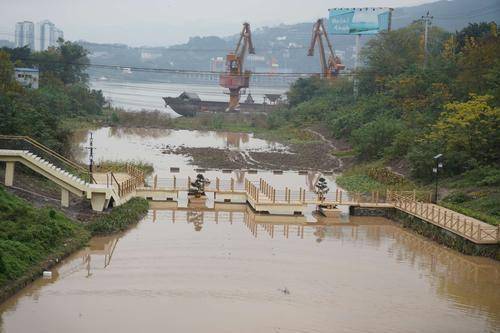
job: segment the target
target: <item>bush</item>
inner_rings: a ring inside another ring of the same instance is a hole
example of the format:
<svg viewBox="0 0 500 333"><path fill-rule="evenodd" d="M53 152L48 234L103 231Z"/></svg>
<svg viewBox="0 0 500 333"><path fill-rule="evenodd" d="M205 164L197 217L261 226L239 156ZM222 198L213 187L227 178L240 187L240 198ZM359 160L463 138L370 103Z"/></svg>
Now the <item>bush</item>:
<svg viewBox="0 0 500 333"><path fill-rule="evenodd" d="M403 130L404 127L400 121L394 119L382 118L378 118L377 120L367 123L352 133L352 141L356 150L357 150L362 158L370 160L383 157L383 153L386 148L391 145L396 135Z"/></svg>
<svg viewBox="0 0 500 333"><path fill-rule="evenodd" d="M134 198L121 206L114 208L109 212L99 216L89 223L85 228L93 235L104 235L126 230L129 226L138 222L147 212L149 206L147 200L140 198Z"/></svg>
<svg viewBox="0 0 500 333"><path fill-rule="evenodd" d="M462 192L454 192L446 197L444 201L446 202L455 203L460 204L458 203L463 203L470 200L471 198L466 194Z"/></svg>

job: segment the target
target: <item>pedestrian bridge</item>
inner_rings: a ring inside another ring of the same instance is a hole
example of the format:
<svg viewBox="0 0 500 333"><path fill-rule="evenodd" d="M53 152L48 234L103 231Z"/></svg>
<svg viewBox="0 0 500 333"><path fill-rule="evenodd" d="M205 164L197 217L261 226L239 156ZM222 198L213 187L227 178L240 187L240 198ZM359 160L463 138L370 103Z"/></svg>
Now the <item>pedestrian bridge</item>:
<svg viewBox="0 0 500 333"><path fill-rule="evenodd" d="M181 208L206 209L207 203L218 204L247 204L256 214L279 216L302 216L313 210L319 205L358 207L370 209L396 209L442 228L478 244L497 244L500 239L499 227L490 225L478 220L434 204L430 203L430 196L415 191L403 192L395 192L391 191L366 193L348 192L338 189L327 194L320 201L317 194L312 191L301 188L275 188L263 179L252 180L246 179L238 183L234 178L228 179L217 178L204 188L205 196L199 199L187 195L192 183L191 178L160 178L153 176L151 186L145 186L144 173L128 164L121 172L90 172L80 165L51 150L28 137L10 136L0 136L0 143L9 142L10 149L0 149L0 161L5 163L5 186L14 186L15 164L20 163L57 184L61 189L61 206L68 207L70 194L89 199L93 210L101 211L109 207L119 206L134 197L142 197L155 202L170 202Z"/></svg>
<svg viewBox="0 0 500 333"><path fill-rule="evenodd" d="M223 179L217 178L204 189L212 204L232 203L249 205L252 210L258 214L270 215L301 216L312 210L318 205L344 206L377 209L396 209L416 217L422 220L459 235L477 244L497 244L500 240L500 228L432 203L431 202L431 192L405 191L392 191L364 193L338 190L329 193L325 196L323 201L318 200L318 195L312 191L301 188L293 189L287 187L279 189L272 186L264 179L252 180L245 179L241 184L233 179ZM170 202L175 203L176 207L186 208L189 204L186 195L190 187L191 177L183 178L159 178L154 175L151 187L136 187L136 196L142 197L155 202ZM192 202L191 208L201 208L199 203ZM204 202L201 207L206 207Z"/></svg>
<svg viewBox="0 0 500 333"><path fill-rule="evenodd" d="M20 136L10 136L0 135L1 148L7 146L19 149L0 149L0 161L5 163L5 185L9 187L14 185L16 164L21 164L50 180L59 186L61 190L61 203L62 207L68 207L70 202L70 193L78 197L84 197L90 200L92 209L96 211L101 211L111 206L119 206L134 197L136 187L144 184L144 174L132 166L126 165L121 172L100 172L90 173L87 169L80 165L51 150L47 147L28 137Z"/></svg>

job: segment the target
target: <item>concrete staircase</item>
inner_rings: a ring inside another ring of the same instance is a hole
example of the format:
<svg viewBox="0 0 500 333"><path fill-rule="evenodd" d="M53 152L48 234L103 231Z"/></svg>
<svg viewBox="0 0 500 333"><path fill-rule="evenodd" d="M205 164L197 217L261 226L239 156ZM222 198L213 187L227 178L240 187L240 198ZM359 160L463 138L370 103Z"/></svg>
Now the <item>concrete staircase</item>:
<svg viewBox="0 0 500 333"><path fill-rule="evenodd" d="M71 173L63 169L27 150L16 150L0 149L0 161L6 162L5 186L13 186L15 163L22 163L22 164L52 181L61 187L61 205L65 207L69 207L69 194L71 193L79 197L85 197L90 200L93 210L98 211L102 211L110 205L117 206L124 203L133 197L132 193L127 193L127 195L119 196L118 184L111 182L104 184L100 184L90 183Z"/></svg>

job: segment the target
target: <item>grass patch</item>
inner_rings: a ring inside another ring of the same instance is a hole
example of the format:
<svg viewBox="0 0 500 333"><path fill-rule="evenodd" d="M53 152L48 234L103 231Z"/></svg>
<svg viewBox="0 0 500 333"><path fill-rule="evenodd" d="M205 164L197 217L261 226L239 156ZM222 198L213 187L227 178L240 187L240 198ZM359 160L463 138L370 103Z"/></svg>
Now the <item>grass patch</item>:
<svg viewBox="0 0 500 333"><path fill-rule="evenodd" d="M126 171L126 166L127 164L131 165L140 170L147 176L154 172L154 168L152 164L142 161L137 161L131 160L133 161L102 161L98 163L98 166L96 166L96 171L105 172L121 172Z"/></svg>
<svg viewBox="0 0 500 333"><path fill-rule="evenodd" d="M22 277L35 267L39 266L50 257L57 257L62 256L73 249L83 246L91 235L79 224L67 218L60 212L50 208L37 209L25 201L6 192L4 188L0 185L0 288Z"/></svg>
<svg viewBox="0 0 500 333"><path fill-rule="evenodd" d="M362 174L354 174L350 175L341 175L336 179L336 183L341 187L348 191L364 192L379 191L385 191L386 187L385 185L373 179L366 175Z"/></svg>
<svg viewBox="0 0 500 333"><path fill-rule="evenodd" d="M331 154L335 156L340 158L349 157L355 157L357 154L355 150L346 150L342 151L338 150L334 150L336 151L332 151Z"/></svg>
<svg viewBox="0 0 500 333"><path fill-rule="evenodd" d="M442 200L440 204L463 214L476 218L482 221L496 226L500 225L500 190L497 188L490 188L492 189L487 189L467 191L457 191L453 192Z"/></svg>
<svg viewBox="0 0 500 333"><path fill-rule="evenodd" d="M378 161L371 163L358 165L346 171L336 179L337 184L348 191L365 192L378 191L383 192L387 190L387 189L399 191L404 191L418 189L418 186L409 180L405 179L398 175L395 175L385 168L382 161Z"/></svg>
<svg viewBox="0 0 500 333"><path fill-rule="evenodd" d="M117 232L124 231L132 225L135 224L144 217L148 210L149 206L147 200L140 198L134 198L119 207L113 208L110 212L106 212L95 218L86 225L86 229L94 236L99 235L108 235Z"/></svg>
<svg viewBox="0 0 500 333"><path fill-rule="evenodd" d="M168 128L172 127L174 119L170 117L170 115L164 112L157 110L152 111L148 110L136 111L132 112L117 108L110 108L105 110L104 115L105 120L109 125L113 126L136 127Z"/></svg>

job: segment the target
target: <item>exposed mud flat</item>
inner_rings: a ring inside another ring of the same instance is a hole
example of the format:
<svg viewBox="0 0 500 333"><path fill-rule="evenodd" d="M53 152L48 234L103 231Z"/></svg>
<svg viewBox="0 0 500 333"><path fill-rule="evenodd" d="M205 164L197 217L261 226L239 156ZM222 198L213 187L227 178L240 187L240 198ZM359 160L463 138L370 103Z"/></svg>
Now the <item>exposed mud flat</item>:
<svg viewBox="0 0 500 333"><path fill-rule="evenodd" d="M327 145L313 143L315 144L308 144L294 145L288 150L258 151L246 151L216 148L194 147L179 146L175 147L167 146L161 151L165 154L177 154L187 156L192 159L191 163L204 168L219 168L242 169L248 168L269 169L292 170L306 169L328 171L339 171L339 160L330 155L331 148Z"/></svg>

